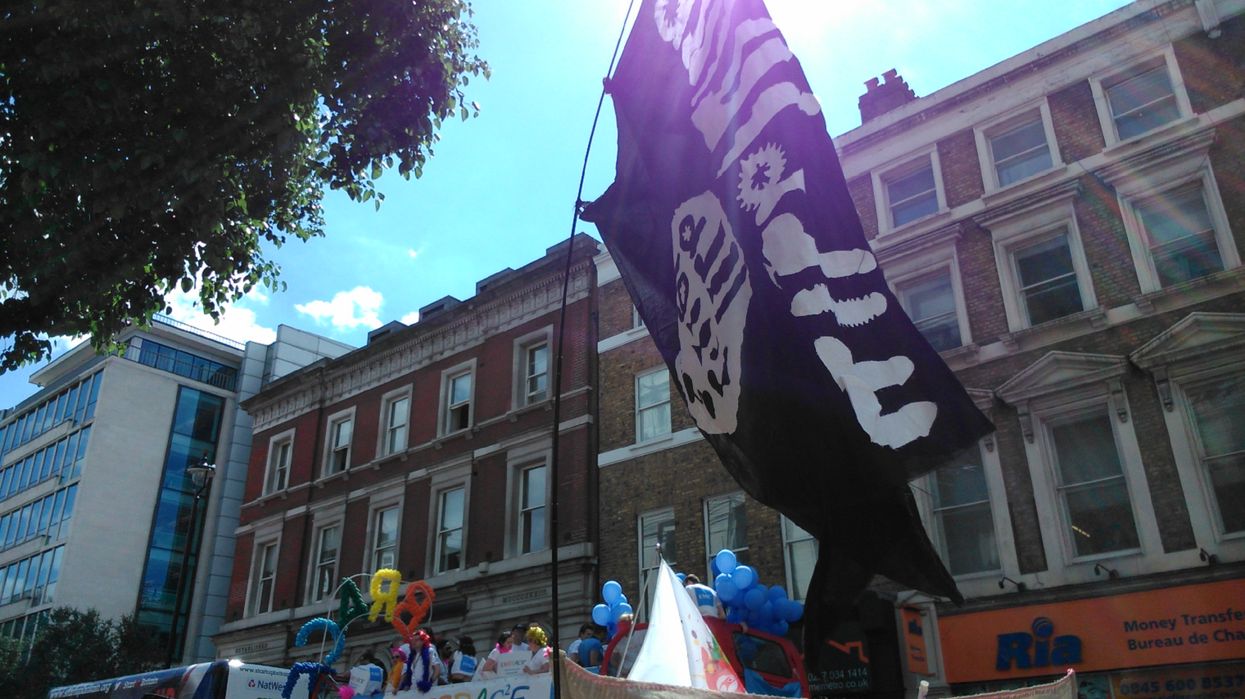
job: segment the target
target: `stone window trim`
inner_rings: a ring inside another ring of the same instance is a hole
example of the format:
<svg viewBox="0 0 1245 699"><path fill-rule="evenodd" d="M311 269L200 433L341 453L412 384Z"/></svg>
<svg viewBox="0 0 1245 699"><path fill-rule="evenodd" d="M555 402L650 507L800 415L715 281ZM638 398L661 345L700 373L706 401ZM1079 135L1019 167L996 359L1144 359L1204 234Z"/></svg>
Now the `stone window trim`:
<svg viewBox="0 0 1245 699"><path fill-rule="evenodd" d="M1098 304L1075 213L1074 203L1080 192L1079 187L1060 187L1049 192L1054 196L1034 205L1015 210L1001 211L981 219L980 223L990 231L1009 330L1012 334L1032 327L1014 262L1014 253L1024 247L1066 233L1073 266L1082 304L1082 312L1097 309Z"/></svg>
<svg viewBox="0 0 1245 699"><path fill-rule="evenodd" d="M1116 65L1089 78L1090 85L1107 150L1129 145L1145 139L1156 133L1193 117L1193 111L1176 58L1173 46L1169 44L1159 51L1123 65ZM1125 139L1120 138L1107 95L1109 86L1121 80L1159 66L1165 67L1173 92L1180 117L1175 121Z"/></svg>
<svg viewBox="0 0 1245 699"><path fill-rule="evenodd" d="M909 153L901 158L874 169L870 174L872 182L879 230L878 238L901 231L907 231L922 227L926 223L940 219L950 211L946 201L946 193L942 175L939 156L936 144L931 144L917 151ZM934 180L938 206L937 211L899 226L893 226L887 184L895 180L923 169L927 165L931 167Z"/></svg>
<svg viewBox="0 0 1245 699"><path fill-rule="evenodd" d="M334 566L335 572L334 579L336 584L340 583L341 564L343 557L342 535L344 531L345 513L345 503L326 512L319 512L314 515L311 529L313 533L309 558L308 574L304 592L304 599L310 604L322 603L326 600L336 598L335 591L322 598L317 599L317 574L319 566L319 557L321 538L324 531L334 526L339 527L338 549L337 556Z"/></svg>
<svg viewBox="0 0 1245 699"><path fill-rule="evenodd" d="M326 420L326 427L320 474L321 480L346 472L350 470L355 434L356 420L356 405L346 409L329 414ZM334 458L337 425L350 422L350 437L345 448L345 460L344 467L335 471L331 470Z"/></svg>
<svg viewBox="0 0 1245 699"><path fill-rule="evenodd" d="M284 492L291 486L290 479L292 469L294 445L296 433L295 427L270 436L261 491L261 496L266 496ZM279 454L280 447L288 445L288 450L285 454L286 462L284 466L285 473L282 484L278 487L274 482L274 469L279 467L273 458Z"/></svg>
<svg viewBox="0 0 1245 699"><path fill-rule="evenodd" d="M257 597L260 593L263 558L265 552L269 546L275 546L274 555L279 565L282 540L282 520L278 520L263 528L256 530L254 534L250 567L248 571L247 592L243 616L247 618L273 611L275 600L275 577L271 587L268 592L267 609L263 612L258 612L260 601Z"/></svg>
<svg viewBox="0 0 1245 699"><path fill-rule="evenodd" d="M1048 101L1044 95L1036 104L1030 103L987 121L975 125L973 129L986 196L1005 190L1010 190L1064 167L1054 129ZM1046 144L1050 151L1051 167L1041 172L1005 185L1000 185L991 147L992 139L1012 129L1032 121L1035 117L1041 120L1046 137Z"/></svg>
<svg viewBox="0 0 1245 699"><path fill-rule="evenodd" d="M902 289L938 276L945 270L949 274L954 295L962 348L973 344L957 250L957 244L963 233L961 226L956 225L937 230L934 234L915 239L909 244L884 247L877 250L876 255L892 291L902 304Z"/></svg>
<svg viewBox="0 0 1245 699"><path fill-rule="evenodd" d="M361 570L371 573L375 572L374 559L377 530L378 515L381 511L397 507L397 539L395 543L395 567L401 564L402 529L404 516L404 482L371 494L368 507L367 524L365 543L363 547L362 566Z"/></svg>
<svg viewBox="0 0 1245 699"><path fill-rule="evenodd" d="M548 325L518 337L514 341L513 355L512 410L518 410L522 408L550 401L552 397L554 365L554 342L553 325ZM543 344L547 347L547 362L545 395L544 399L529 400L527 388L527 363L529 351Z"/></svg>
<svg viewBox="0 0 1245 699"><path fill-rule="evenodd" d="M380 413L379 417L380 429L378 429L376 455L381 458L405 453L411 447L411 432L413 411L413 384L408 384L399 388L389 391L382 395L380 402ZM390 423L390 407L396 402L403 399L408 400L405 428L406 432L403 446L392 451L389 450L390 430L394 427Z"/></svg>
<svg viewBox="0 0 1245 699"><path fill-rule="evenodd" d="M537 554L548 549L550 545L548 526L546 522L546 537L545 548L528 554L522 553L521 530L520 522L523 473L530 468L551 465L552 445L547 437L510 450L507 454L506 505L504 530L505 538L505 558L511 558ZM552 468L546 471L546 513L553 496Z"/></svg>
<svg viewBox="0 0 1245 699"><path fill-rule="evenodd" d="M1215 138L1215 129L1208 127L1181 136L1160 147L1101 169L1097 174L1115 188L1123 222L1142 295L1164 291L1156 269L1147 236L1137 210L1158 198L1185 190L1200 189L1214 232L1214 238L1225 271L1241 267L1241 259L1232 234L1208 151Z"/></svg>
<svg viewBox="0 0 1245 699"><path fill-rule="evenodd" d="M1245 314L1196 312L1188 315L1131 354L1132 362L1151 375L1164 410L1163 416L1171 442L1177 470L1185 497L1197 546L1222 557L1239 558L1245 555L1245 533L1224 534L1209 476L1202 464L1202 450L1190 402L1184 390L1245 373Z"/></svg>
<svg viewBox="0 0 1245 699"><path fill-rule="evenodd" d="M782 540L786 588L791 598L801 602L805 601L804 596L797 596L800 588L795 578L795 573L791 553L792 546L810 540L817 541L814 535L801 528L786 516L780 514L780 529ZM788 537L788 527L794 527L805 535L797 538Z"/></svg>
<svg viewBox="0 0 1245 699"><path fill-rule="evenodd" d="M1033 485L1034 499L1040 521L1061 522L1060 534L1042 537L1051 577L1047 585L1092 581L1092 564L1107 559L1134 556L1161 556L1163 552L1157 522L1123 383L1128 366L1126 357L1053 351L1047 354L998 388L995 393L1000 400L1016 409L1024 439L1023 443ZM1066 507L1060 495L1052 429L1099 415L1108 416L1133 516L1139 543L1138 547L1090 555L1077 555Z"/></svg>
<svg viewBox="0 0 1245 699"><path fill-rule="evenodd" d="M475 399L478 375L476 357L442 370L438 403L438 438L463 432L472 429L477 422L477 407ZM450 390L452 385L451 380L468 373L471 377L470 395L466 403L468 412L467 427L451 430L449 425L450 415Z"/></svg>
<svg viewBox="0 0 1245 699"><path fill-rule="evenodd" d="M463 461L440 468L432 474L429 481L430 495L428 510L428 523L427 552L425 567L425 577L432 577L452 572L454 570L438 570L439 561L438 556L439 550L438 541L442 496L446 492L459 488L464 488L464 518L462 528L462 565L457 570L466 569L466 553L470 535L470 523L472 479L472 464L469 454Z"/></svg>
<svg viewBox="0 0 1245 699"><path fill-rule="evenodd" d="M702 501L703 539L705 551L706 570L709 570L708 564L717 554L719 550L710 550L710 531L709 510L712 503L737 497L742 497L743 505L745 509L745 524L748 496L741 490L735 490L705 497ZM746 552L751 548L745 532L745 538L743 547L730 549L735 553Z"/></svg>

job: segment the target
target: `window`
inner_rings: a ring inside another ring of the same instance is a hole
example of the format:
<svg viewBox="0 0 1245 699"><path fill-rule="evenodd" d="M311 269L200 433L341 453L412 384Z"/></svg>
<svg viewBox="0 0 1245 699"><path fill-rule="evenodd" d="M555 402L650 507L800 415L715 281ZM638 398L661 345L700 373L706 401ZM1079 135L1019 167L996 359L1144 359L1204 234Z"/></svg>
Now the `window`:
<svg viewBox="0 0 1245 699"><path fill-rule="evenodd" d="M440 496L438 527L436 545L436 572L440 573L460 569L463 564L463 531L465 515L465 488L460 487L442 492Z"/></svg>
<svg viewBox="0 0 1245 699"><path fill-rule="evenodd" d="M353 421L350 417L330 419L329 430L328 455L324 472L325 477L331 475L342 472L349 467L350 450Z"/></svg>
<svg viewBox="0 0 1245 699"><path fill-rule="evenodd" d="M293 436L278 440L274 438L270 448L264 490L265 495L284 490L288 485L289 470L291 461Z"/></svg>
<svg viewBox="0 0 1245 699"><path fill-rule="evenodd" d="M812 535L782 515L782 529L788 588L791 599L803 602L807 597L809 585L818 557L819 543Z"/></svg>
<svg viewBox="0 0 1245 699"><path fill-rule="evenodd" d="M747 524L745 495L741 492L705 500L706 557L711 560L721 549L728 549L736 553L739 559L739 553L747 549ZM740 557L740 564L744 562Z"/></svg>
<svg viewBox="0 0 1245 699"><path fill-rule="evenodd" d="M633 305L632 308L632 315L633 329L638 329L644 327L644 322L642 317L639 312L638 308Z"/></svg>
<svg viewBox="0 0 1245 699"><path fill-rule="evenodd" d="M259 545L254 559L250 616L254 616L271 611L278 552L278 545L275 541Z"/></svg>
<svg viewBox="0 0 1245 699"><path fill-rule="evenodd" d="M1224 269L1224 262L1216 241L1216 231L1209 212L1202 187L1182 188L1161 195L1136 206L1137 217L1145 233L1145 240L1159 285L1165 287L1208 275Z"/></svg>
<svg viewBox="0 0 1245 699"><path fill-rule="evenodd" d="M391 569L395 567L397 562L398 518L399 511L397 506L376 510L373 516L373 523L372 570Z"/></svg>
<svg viewBox="0 0 1245 699"><path fill-rule="evenodd" d="M312 599L317 602L333 596L336 590L336 574L339 551L341 526L336 525L322 527L317 534L316 556L314 562L314 589Z"/></svg>
<svg viewBox="0 0 1245 699"><path fill-rule="evenodd" d="M669 374L663 365L656 371L641 375L636 377L636 410L637 442L643 442L669 434L671 429Z"/></svg>
<svg viewBox="0 0 1245 699"><path fill-rule="evenodd" d="M677 561L676 542L675 538L676 528L674 512L670 507L660 510L640 514L638 523L639 539L640 584L643 588L646 603L651 605L656 580L652 575L658 570L661 558L665 559L668 564L675 565ZM658 548L660 544L660 558Z"/></svg>
<svg viewBox="0 0 1245 699"><path fill-rule="evenodd" d="M548 396L548 343L542 343L524 348L524 404L530 404L545 400Z"/></svg>
<svg viewBox="0 0 1245 699"><path fill-rule="evenodd" d="M1202 467L1211 492L1213 505L1221 532L1227 534L1245 532L1245 374L1220 379L1185 389L1197 437L1198 449Z"/></svg>
<svg viewBox="0 0 1245 699"><path fill-rule="evenodd" d="M394 454L406 450L410 407L410 398L405 395L388 400L385 404L385 425L383 453L388 454Z"/></svg>
<svg viewBox="0 0 1245 699"><path fill-rule="evenodd" d="M1032 113L1025 116L1019 124L1013 122L988 135L989 148L997 183L1001 188L1053 168L1053 161L1044 122L1041 113Z"/></svg>
<svg viewBox="0 0 1245 699"><path fill-rule="evenodd" d="M1030 327L1084 310L1076 272L1066 231L1061 231L1055 235L1039 242L1030 243L1014 249L1011 256L1024 310Z"/></svg>
<svg viewBox="0 0 1245 699"><path fill-rule="evenodd" d="M545 549L546 543L545 509L547 492L547 469L544 465L525 469L522 473L520 512L520 537L522 553L528 553Z"/></svg>
<svg viewBox="0 0 1245 699"><path fill-rule="evenodd" d="M941 271L935 276L913 282L899 287L899 295L902 306L926 340L939 352L962 346L959 321L950 270Z"/></svg>
<svg viewBox="0 0 1245 699"><path fill-rule="evenodd" d="M451 433L471 427L472 372L468 371L448 378L446 387L445 412L445 433Z"/></svg>
<svg viewBox="0 0 1245 699"><path fill-rule="evenodd" d="M970 448L956 461L938 470L931 479L932 491L932 506L936 535L943 559L953 576L999 570L1001 566L987 484L980 449Z"/></svg>
<svg viewBox="0 0 1245 699"><path fill-rule="evenodd" d="M1057 485L1076 555L1085 556L1139 548L1140 544L1130 499L1109 416L1102 414L1086 419L1052 427L1050 435L1056 462Z"/></svg>
<svg viewBox="0 0 1245 699"><path fill-rule="evenodd" d="M885 182L886 196L892 227L897 228L937 212L939 208L936 182L932 165L927 159L923 165L914 172L897 176Z"/></svg>
<svg viewBox="0 0 1245 699"><path fill-rule="evenodd" d="M1126 73L1103 83L1103 87L1117 135L1121 141L1147 132L1180 118L1181 111L1165 61L1157 65Z"/></svg>

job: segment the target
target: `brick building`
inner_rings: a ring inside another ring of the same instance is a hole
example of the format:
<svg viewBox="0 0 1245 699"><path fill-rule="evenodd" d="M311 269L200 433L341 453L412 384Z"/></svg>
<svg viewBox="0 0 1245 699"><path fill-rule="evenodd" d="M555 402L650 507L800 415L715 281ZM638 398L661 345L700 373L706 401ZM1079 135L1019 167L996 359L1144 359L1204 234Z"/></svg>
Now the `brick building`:
<svg viewBox="0 0 1245 699"><path fill-rule="evenodd" d="M240 523L226 622L215 639L222 655L280 666L312 658L316 649L292 647L294 635L307 619L337 612L337 582L352 575L365 591L370 572L395 567L406 581L424 580L438 593L428 624L440 634L473 636L483 649L503 629L532 619L551 629L551 552L545 513L554 489L548 478L552 429L552 373L567 243L549 248L546 256L517 270L509 269L478 282L475 296L462 302L448 297L423 308L414 326L394 322L370 333L368 345L334 360L319 362L272 383L243 405L255 418L253 451ZM561 608L560 638L570 640L587 617L596 580L595 357L595 241L580 235L574 242L566 336L559 468ZM385 658L395 633L388 624L361 619L350 626L344 664L370 648Z"/></svg>
<svg viewBox="0 0 1245 699"><path fill-rule="evenodd" d="M861 101L863 125L835 139L851 191L876 256L902 305L994 420L999 430L961 463L913 484L929 531L969 602L962 608L901 590L895 601L919 608L922 621L913 627L926 645L934 692L964 693L1022 684L1077 668L1083 695L1122 696L1134 689L1188 681L1209 689L1217 672L1242 672L1237 660L1245 656L1245 616L1227 614L1221 641L1188 643L1198 618L1245 597L1245 299L1240 251L1245 249L1245 72L1245 4L1219 0L1136 2L925 97L916 98L894 71L870 83ZM909 672L904 683L912 693L919 677ZM1148 625L1169 616L1172 628Z"/></svg>
<svg viewBox="0 0 1245 699"><path fill-rule="evenodd" d="M1245 237L1245 4L1236 0L1148 0L1130 5L920 99L894 71L869 82L860 102L863 125L835 139L847 180L872 248L900 302L999 428L962 461L913 485L928 531L969 602L961 608L878 580L858 623L874 648L872 695L915 694L920 679L930 679L934 695L1020 686L1077 669L1085 698L1220 687L1216 678L1245 672L1245 614L1238 613L1245 588ZM599 256L601 578L615 578L634 596L657 540L681 570L703 574L714 550L731 546L760 571L762 581L802 592L814 545L775 513L744 497L701 440L680 400L672 400L661 358L638 320L608 255ZM897 635L926 650L928 670L906 654L877 652ZM879 621L876 599L890 607Z"/></svg>

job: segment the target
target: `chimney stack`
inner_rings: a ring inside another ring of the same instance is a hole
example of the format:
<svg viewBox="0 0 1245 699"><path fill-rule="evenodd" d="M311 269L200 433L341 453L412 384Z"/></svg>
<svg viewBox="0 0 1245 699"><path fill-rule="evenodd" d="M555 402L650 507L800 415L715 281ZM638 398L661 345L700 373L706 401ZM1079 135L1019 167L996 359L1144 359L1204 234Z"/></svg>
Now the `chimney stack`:
<svg viewBox="0 0 1245 699"><path fill-rule="evenodd" d="M901 77L897 75L897 70L893 69L883 73L881 84L878 78L872 78L865 83L867 89L866 93L859 98L859 108L862 120L862 124L891 111L917 98L914 92Z"/></svg>

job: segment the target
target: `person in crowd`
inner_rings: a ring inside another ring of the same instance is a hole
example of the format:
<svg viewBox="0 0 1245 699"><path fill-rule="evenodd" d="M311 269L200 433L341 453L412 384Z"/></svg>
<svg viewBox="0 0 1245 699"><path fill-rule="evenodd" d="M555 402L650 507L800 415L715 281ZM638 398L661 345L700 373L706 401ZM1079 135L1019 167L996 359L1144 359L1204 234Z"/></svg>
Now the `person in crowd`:
<svg viewBox="0 0 1245 699"><path fill-rule="evenodd" d="M525 635L528 650L532 653L532 657L522 670L528 675L540 674L549 672L550 666L550 656L551 650L547 644L547 637L543 629L538 626L529 627Z"/></svg>
<svg viewBox="0 0 1245 699"><path fill-rule="evenodd" d="M498 662L502 654L511 652L514 644L513 633L502 633L498 638L496 646L489 654L481 669L481 679L491 679L497 671L498 667Z"/></svg>
<svg viewBox="0 0 1245 699"><path fill-rule="evenodd" d="M576 656L573 660L583 667L599 667L603 657L603 645L597 637L595 624L587 623L581 626L579 637L576 642L578 646Z"/></svg>
<svg viewBox="0 0 1245 699"><path fill-rule="evenodd" d="M448 638L442 637L435 641L435 646L440 667L441 665L437 684L444 685L450 683L450 664L452 660L454 651L451 643Z"/></svg>
<svg viewBox="0 0 1245 699"><path fill-rule="evenodd" d="M442 665L433 648L431 639L427 632L421 629L413 634L410 643L410 653L407 668L407 676L403 679L402 686L406 688L411 688L422 694L428 692L432 686L436 685L441 671Z"/></svg>
<svg viewBox="0 0 1245 699"><path fill-rule="evenodd" d="M512 648L517 649L523 648L526 642L526 634L531 625L517 624L511 629L511 634L513 641Z"/></svg>
<svg viewBox="0 0 1245 699"><path fill-rule="evenodd" d="M703 617L714 617L720 619L725 619L725 612L716 592L710 587L701 583L697 575L688 574L684 583L685 589L696 604Z"/></svg>
<svg viewBox="0 0 1245 699"><path fill-rule="evenodd" d="M462 683L471 681L475 673L477 666L476 651L473 640L470 636L463 636L459 639L458 648L453 654L450 666L449 678L451 683Z"/></svg>

